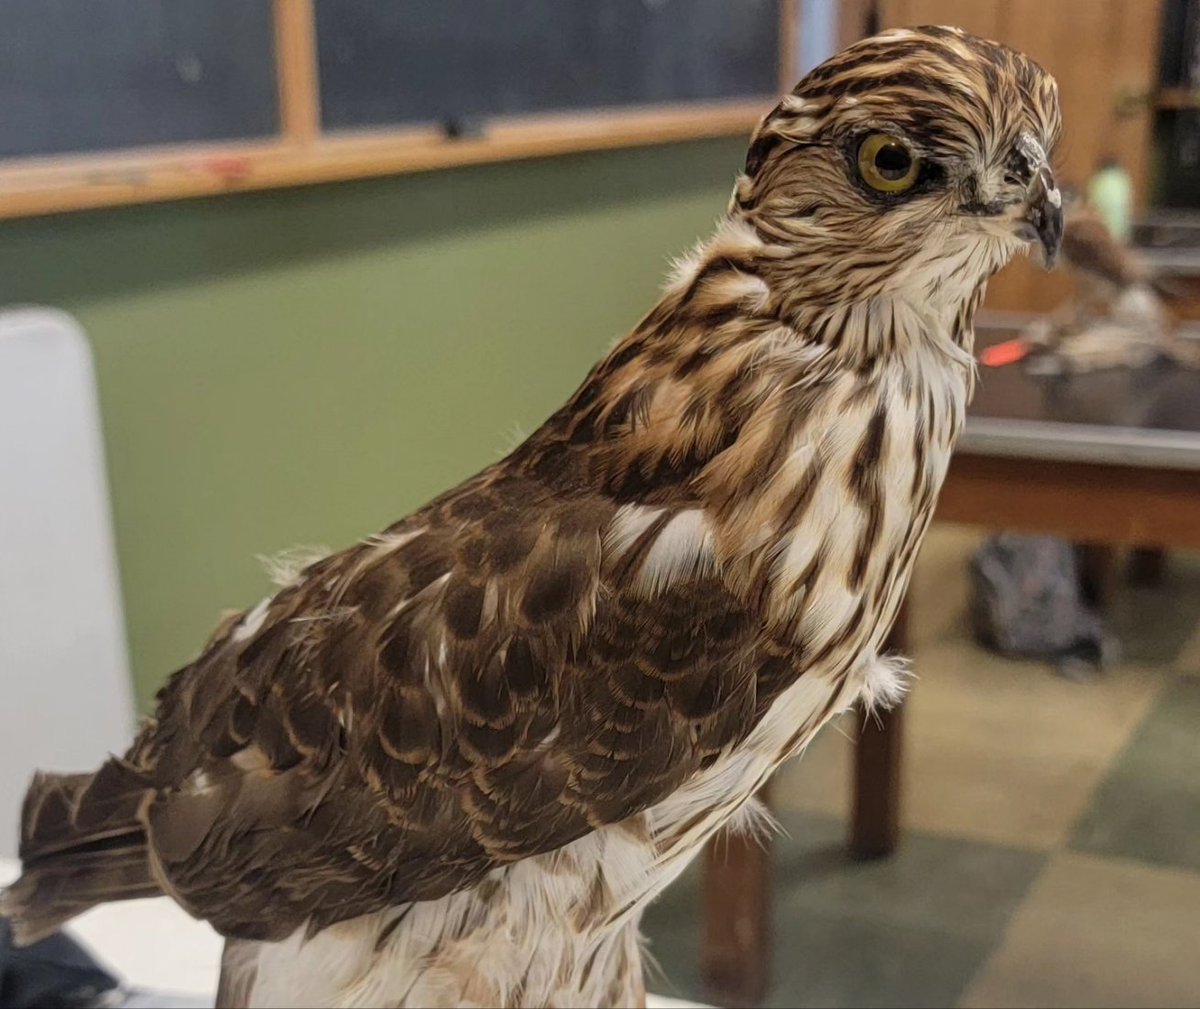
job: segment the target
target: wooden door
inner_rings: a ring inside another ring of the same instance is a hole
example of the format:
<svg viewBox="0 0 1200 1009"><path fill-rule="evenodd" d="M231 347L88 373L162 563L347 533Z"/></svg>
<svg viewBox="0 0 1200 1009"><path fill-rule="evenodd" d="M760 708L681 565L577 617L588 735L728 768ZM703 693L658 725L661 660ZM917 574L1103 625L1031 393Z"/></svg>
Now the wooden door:
<svg viewBox="0 0 1200 1009"><path fill-rule="evenodd" d="M1060 181L1082 187L1103 158L1115 156L1132 176L1138 207L1145 206L1151 153L1152 97L1156 82L1162 0L877 0L880 28L929 24L954 25L1025 51L1058 79L1065 131L1054 161ZM988 308L1045 311L1068 297L1072 285L1065 270L1049 275L1022 257L996 276L988 287Z"/></svg>

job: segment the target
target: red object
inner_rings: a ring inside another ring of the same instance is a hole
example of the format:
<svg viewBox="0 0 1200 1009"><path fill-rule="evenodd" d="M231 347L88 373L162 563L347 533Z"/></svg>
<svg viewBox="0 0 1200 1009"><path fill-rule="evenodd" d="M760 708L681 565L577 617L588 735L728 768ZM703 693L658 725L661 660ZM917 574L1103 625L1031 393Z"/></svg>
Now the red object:
<svg viewBox="0 0 1200 1009"><path fill-rule="evenodd" d="M243 156L232 155L228 156L217 156L207 159L203 164L204 169L210 173L217 175L227 181L237 181L245 178L251 173L251 164L249 159Z"/></svg>
<svg viewBox="0 0 1200 1009"><path fill-rule="evenodd" d="M1016 338L983 349L979 356L981 363L989 367L998 367L1017 362L1027 356L1032 349L1029 343L1023 338Z"/></svg>

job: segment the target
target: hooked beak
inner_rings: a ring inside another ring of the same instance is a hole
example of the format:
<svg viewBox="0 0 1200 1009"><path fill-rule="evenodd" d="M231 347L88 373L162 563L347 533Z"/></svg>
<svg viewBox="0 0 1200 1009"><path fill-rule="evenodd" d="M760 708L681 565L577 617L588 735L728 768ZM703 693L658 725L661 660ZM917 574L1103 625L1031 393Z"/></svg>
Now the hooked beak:
<svg viewBox="0 0 1200 1009"><path fill-rule="evenodd" d="M1028 179L1024 204L1025 209L1017 232L1027 240L1040 242L1044 255L1044 266L1048 270L1054 267L1061 247L1064 223L1063 219L1062 196L1040 144L1029 134L1024 134L1019 142L1016 157L1024 170L1020 174Z"/></svg>
<svg viewBox="0 0 1200 1009"><path fill-rule="evenodd" d="M1061 193L1049 168L1043 165L1035 175L1028 194L1023 223L1032 230L1031 240L1035 237L1040 242L1044 255L1044 265L1047 270L1054 268L1061 246L1064 226Z"/></svg>

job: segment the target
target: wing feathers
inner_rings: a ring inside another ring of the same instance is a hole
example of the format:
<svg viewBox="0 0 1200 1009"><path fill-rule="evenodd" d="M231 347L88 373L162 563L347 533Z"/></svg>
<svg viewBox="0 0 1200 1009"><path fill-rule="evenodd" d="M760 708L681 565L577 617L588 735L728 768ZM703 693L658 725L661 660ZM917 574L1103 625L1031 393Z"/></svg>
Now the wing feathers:
<svg viewBox="0 0 1200 1009"><path fill-rule="evenodd" d="M314 562L255 610L226 620L198 660L167 683L151 722L123 762L70 786L119 793L107 776L135 775L118 822L145 830L153 870L176 898L231 938L274 939L396 904L438 897L476 882L497 866L564 845L599 825L620 821L656 802L745 736L764 701L753 671L758 626L721 577L708 516L697 504L640 504L628 496L640 487L661 500L733 443L728 419L706 410L707 427L692 441L664 440L664 422L647 427L648 410L687 412L685 386L675 382L668 400L641 397L620 368L595 380L615 382L613 395L597 397L606 427L629 438L630 454L621 462L609 442L571 441L572 425L560 416L506 460L363 544ZM593 467L625 466L626 478L587 471ZM620 500L587 488L623 486ZM98 796L88 815L108 816ZM30 820L50 824L54 808Z"/></svg>

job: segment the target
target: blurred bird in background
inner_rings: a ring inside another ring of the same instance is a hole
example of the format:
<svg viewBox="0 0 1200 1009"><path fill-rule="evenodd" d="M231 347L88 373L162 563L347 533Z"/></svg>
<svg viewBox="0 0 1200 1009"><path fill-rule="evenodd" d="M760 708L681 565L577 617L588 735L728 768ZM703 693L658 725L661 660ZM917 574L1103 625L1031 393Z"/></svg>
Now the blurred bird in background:
<svg viewBox="0 0 1200 1009"><path fill-rule="evenodd" d="M221 625L197 659L170 679L132 749L90 774L40 774L26 796L21 844L24 874L3 899L19 939L33 941L97 902L166 893L228 938L219 1004L266 1006L634 1005L643 1000L639 915L722 825L754 823L755 791L832 716L857 702L889 704L903 691L902 665L879 654L903 595L974 386L973 317L988 277L1030 241L1053 263L1061 237L1061 199L1048 162L1060 128L1055 81L1022 54L949 28L926 27L866 38L815 69L761 121L717 233L679 263L657 306L595 367L567 403L510 455L369 540L304 567L272 597Z"/></svg>
<svg viewBox="0 0 1200 1009"><path fill-rule="evenodd" d="M1081 194L1065 190L1065 224L1062 250L1064 261L1076 274L1079 290L1072 304L1077 324L1107 318L1158 329L1167 328L1168 318L1153 277L1144 262L1128 242L1115 234L1099 211Z"/></svg>
<svg viewBox="0 0 1200 1009"><path fill-rule="evenodd" d="M1167 304L1173 293L1169 283L1155 277L1133 247L1116 236L1103 215L1083 195L1064 187L1065 223L1062 250L1064 263L1075 275L1076 289L1072 297L1050 314L1037 319L1019 338L1033 355L1029 363L1034 372L1075 374L1117 367L1139 368L1161 357L1189 367L1200 367L1200 348L1195 340L1179 335L1178 324Z"/></svg>

